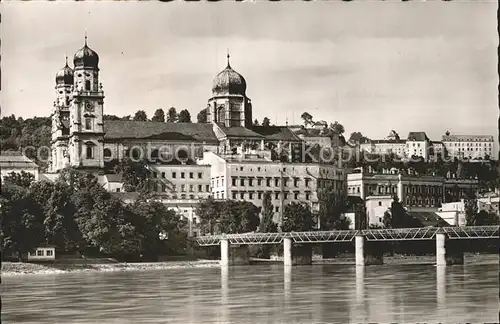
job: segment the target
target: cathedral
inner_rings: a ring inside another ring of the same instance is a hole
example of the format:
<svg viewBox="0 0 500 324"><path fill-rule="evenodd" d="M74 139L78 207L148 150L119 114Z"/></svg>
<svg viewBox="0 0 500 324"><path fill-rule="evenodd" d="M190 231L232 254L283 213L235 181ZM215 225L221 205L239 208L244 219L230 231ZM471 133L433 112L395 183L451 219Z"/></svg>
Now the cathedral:
<svg viewBox="0 0 500 324"><path fill-rule="evenodd" d="M213 79L212 92L207 104L207 123L169 123L146 121L118 120L103 120L105 98L102 83L99 82L99 55L89 47L85 36L85 45L75 53L73 59L73 67L69 66L67 58L65 66L56 74L55 83L56 96L52 116L52 131L50 173L55 173L64 168L70 167L103 173L108 163L121 160L126 157L145 158L154 163L192 163L203 156L203 152L209 151L216 154L231 155L269 151L271 149L281 149L287 152L286 160L291 161L293 152L297 152L302 142L288 127L270 126L252 126L252 104L246 93L247 89L246 79L231 67L228 54L226 67Z"/></svg>

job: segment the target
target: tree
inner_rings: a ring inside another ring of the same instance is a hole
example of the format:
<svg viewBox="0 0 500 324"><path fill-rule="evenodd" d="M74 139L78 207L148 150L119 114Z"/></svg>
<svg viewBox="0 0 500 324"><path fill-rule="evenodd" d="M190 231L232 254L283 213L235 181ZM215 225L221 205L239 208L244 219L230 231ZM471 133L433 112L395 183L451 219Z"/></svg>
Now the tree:
<svg viewBox="0 0 500 324"><path fill-rule="evenodd" d="M170 107L167 113L167 122L171 123L175 123L177 121L178 117L177 112L175 107Z"/></svg>
<svg viewBox="0 0 500 324"><path fill-rule="evenodd" d="M187 242L187 236L184 230L186 226L186 222L181 220L179 216L173 211L168 209L163 203L153 200L148 201L143 199L140 199L127 206L126 211L137 236L139 239L139 249L141 254L145 255L147 259L155 260L156 256L160 254L178 254L183 252ZM168 233L168 240L165 241L160 238L160 233Z"/></svg>
<svg viewBox="0 0 500 324"><path fill-rule="evenodd" d="M208 198L200 201L196 209L196 213L200 219L202 228L204 233L214 234L215 225L217 224L219 217L221 207L221 203L214 200L212 196Z"/></svg>
<svg viewBox="0 0 500 324"><path fill-rule="evenodd" d="M344 132L345 131L344 126L339 123L340 122L335 121L332 125L331 123L329 129L335 134L342 135Z"/></svg>
<svg viewBox="0 0 500 324"><path fill-rule="evenodd" d="M131 118L131 115L128 115L124 116L120 119L123 120L131 120L132 116Z"/></svg>
<svg viewBox="0 0 500 324"><path fill-rule="evenodd" d="M185 110L180 111L178 118L178 122L181 123L191 123L191 116L188 110L187 109L183 109Z"/></svg>
<svg viewBox="0 0 500 324"><path fill-rule="evenodd" d="M148 121L146 112L142 110L138 110L135 114L133 120L136 121Z"/></svg>
<svg viewBox="0 0 500 324"><path fill-rule="evenodd" d="M364 136L363 136L361 132L352 132L348 140L349 143L356 144L360 144L365 143L370 140L370 139Z"/></svg>
<svg viewBox="0 0 500 324"><path fill-rule="evenodd" d="M477 199L474 197L468 197L468 198L464 200L464 205L466 220L466 225L469 226L474 226L476 223L476 217L478 213L478 208Z"/></svg>
<svg viewBox="0 0 500 324"><path fill-rule="evenodd" d="M269 118L265 117L264 118L262 122L262 126L264 127L268 127L270 126L270 122Z"/></svg>
<svg viewBox="0 0 500 324"><path fill-rule="evenodd" d="M337 195L333 188L328 187L322 189L318 191L319 205L319 212L318 216L321 224L321 229L325 230L342 229L347 229L348 225L341 217L342 213L346 212L346 204L345 197Z"/></svg>
<svg viewBox="0 0 500 324"><path fill-rule="evenodd" d="M154 122L165 122L165 113L163 109L160 108L156 110L151 120Z"/></svg>
<svg viewBox="0 0 500 324"><path fill-rule="evenodd" d="M302 113L301 117L304 121L304 125L307 127L308 125L312 125L314 123L312 115L311 115L307 112L303 112L305 113Z"/></svg>
<svg viewBox="0 0 500 324"><path fill-rule="evenodd" d="M33 174L23 170L20 172L12 172L5 176L3 179L6 184L13 184L18 186L27 188L28 187L34 182L35 178Z"/></svg>
<svg viewBox="0 0 500 324"><path fill-rule="evenodd" d="M494 213L489 213L485 210L481 210L477 215L475 219L474 226L480 226L495 225L499 225L500 221L499 217Z"/></svg>
<svg viewBox="0 0 500 324"><path fill-rule="evenodd" d="M120 175L122 179L123 183L124 190L127 192L139 192L143 194L149 193L153 191L155 182L151 177L145 160L135 161L128 158L124 158L120 163L116 165L114 169L115 173Z"/></svg>
<svg viewBox="0 0 500 324"><path fill-rule="evenodd" d="M258 227L260 222L259 215L260 209L251 203L250 202L242 201L227 200L222 202L220 206L219 231L221 233L242 233L255 231Z"/></svg>
<svg viewBox="0 0 500 324"><path fill-rule="evenodd" d="M73 216L76 211L71 201L72 194L71 189L66 183L59 181L54 182L44 181L39 181L32 184L30 188L30 193L32 198L38 205L43 214L44 218L43 222L45 243L56 246L56 248L62 251L73 251L82 245L82 238Z"/></svg>
<svg viewBox="0 0 500 324"><path fill-rule="evenodd" d="M200 123L207 123L207 109L203 109L198 113L197 118L197 122Z"/></svg>
<svg viewBox="0 0 500 324"><path fill-rule="evenodd" d="M277 224L273 221L274 211L274 210L271 198L271 193L269 192L265 192L263 196L262 215L261 221L259 227L259 232L267 233L272 232L277 232Z"/></svg>
<svg viewBox="0 0 500 324"><path fill-rule="evenodd" d="M2 226L0 228L0 237L2 244L2 251L4 255L8 255L17 254L20 261L26 253L32 251L44 241L44 236L39 234L43 232L43 216L38 205L33 200L28 189L14 185L2 185L2 195L0 198L0 206Z"/></svg>
<svg viewBox="0 0 500 324"><path fill-rule="evenodd" d="M401 228L408 227L407 224L408 223L407 219L407 215L406 211L396 195L393 197L393 201L391 204L391 213L392 221L391 228Z"/></svg>
<svg viewBox="0 0 500 324"><path fill-rule="evenodd" d="M256 118L253 123L254 126L259 126L259 122Z"/></svg>
<svg viewBox="0 0 500 324"><path fill-rule="evenodd" d="M120 120L120 118L115 115L105 115L107 114L103 115L103 120Z"/></svg>
<svg viewBox="0 0 500 324"><path fill-rule="evenodd" d="M384 212L383 220L383 224L384 228L392 228L392 216L390 210L391 209L389 209Z"/></svg>
<svg viewBox="0 0 500 324"><path fill-rule="evenodd" d="M286 205L283 213L282 230L283 232L302 231L311 231L314 227L314 223L313 216L308 205L296 202L293 202L287 205Z"/></svg>

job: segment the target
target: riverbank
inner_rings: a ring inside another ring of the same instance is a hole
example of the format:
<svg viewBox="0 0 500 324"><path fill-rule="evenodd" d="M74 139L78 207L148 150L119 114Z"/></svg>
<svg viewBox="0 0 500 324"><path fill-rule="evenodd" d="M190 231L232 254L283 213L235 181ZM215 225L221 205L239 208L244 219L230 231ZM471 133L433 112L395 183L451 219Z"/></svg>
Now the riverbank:
<svg viewBox="0 0 500 324"><path fill-rule="evenodd" d="M220 267L219 260L174 261L143 263L96 263L96 260L88 260L88 263L66 263L62 264L52 263L44 263L2 262L1 272L2 276L36 275L69 273L82 272L102 272L125 271L141 271L191 268L216 268ZM384 265L411 264L435 264L435 255L416 256L400 255L384 256ZM499 261L498 255L492 254L465 253L464 258L465 264L475 264L479 263L483 264L498 263ZM355 260L353 256L343 256L330 259L313 258L313 264L326 265L332 264L341 265L353 265ZM284 261L278 259L271 260L267 259L250 258L251 264L273 263L280 264Z"/></svg>
<svg viewBox="0 0 500 324"><path fill-rule="evenodd" d="M49 274L56 274L82 272L102 272L125 271L135 271L158 270L168 269L191 268L200 268L219 267L219 260L199 260L197 261L184 261L162 262L140 263L97 263L75 264L67 263L63 264L45 263L46 264L38 263L10 262L2 262L1 272L2 276L32 275Z"/></svg>

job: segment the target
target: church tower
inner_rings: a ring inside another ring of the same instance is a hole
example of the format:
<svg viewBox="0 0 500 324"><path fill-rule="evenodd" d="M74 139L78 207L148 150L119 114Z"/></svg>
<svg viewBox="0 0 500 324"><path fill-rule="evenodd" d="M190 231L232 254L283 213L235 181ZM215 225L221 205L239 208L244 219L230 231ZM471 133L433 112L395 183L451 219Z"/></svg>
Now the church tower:
<svg viewBox="0 0 500 324"><path fill-rule="evenodd" d="M91 169L98 169L104 167L103 154L103 139L104 135L103 122L103 106L104 94L102 90L102 86L99 82L99 67L98 69L99 58L96 52L89 48L87 44L87 37L85 37L85 45L74 56L74 83L72 97L73 101L70 110L70 127L69 143L70 165L73 167Z"/></svg>
<svg viewBox="0 0 500 324"><path fill-rule="evenodd" d="M67 56L66 59L66 64L56 75L55 79L56 83L55 89L56 93L56 101L54 101L54 108L51 116L52 120L51 139L51 162L50 171L55 172L69 165L69 160L68 143L70 128L70 109L72 97L72 91L74 79L74 72L68 65Z"/></svg>
<svg viewBox="0 0 500 324"><path fill-rule="evenodd" d="M227 67L215 77L212 89L212 98L209 98L207 110L207 122L214 122L222 126L229 127L241 126L242 127L250 127L252 124L252 110L251 101L246 95L246 82L242 75L233 70L229 63L229 53L227 56Z"/></svg>

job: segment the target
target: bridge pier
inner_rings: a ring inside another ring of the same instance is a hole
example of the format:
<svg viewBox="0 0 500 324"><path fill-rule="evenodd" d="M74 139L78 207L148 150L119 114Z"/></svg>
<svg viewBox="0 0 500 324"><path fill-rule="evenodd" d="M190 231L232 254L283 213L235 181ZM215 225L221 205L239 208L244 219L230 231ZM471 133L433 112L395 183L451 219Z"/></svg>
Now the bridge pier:
<svg viewBox="0 0 500 324"><path fill-rule="evenodd" d="M283 240L283 258L284 266L301 265L308 265L312 264L312 246L308 245L297 245L293 246L291 238L285 237Z"/></svg>
<svg viewBox="0 0 500 324"><path fill-rule="evenodd" d="M220 243L221 257L220 264L223 268L232 265L246 265L250 264L249 253L247 245L239 246L232 246L227 238L221 238Z"/></svg>
<svg viewBox="0 0 500 324"><path fill-rule="evenodd" d="M383 264L383 250L379 249L373 244L367 244L364 235L355 235L355 260L356 266L375 265L379 265Z"/></svg>
<svg viewBox="0 0 500 324"><path fill-rule="evenodd" d="M464 264L464 255L463 251L457 242L453 242L446 237L448 236L444 233L436 233L436 266L442 266L451 265Z"/></svg>

